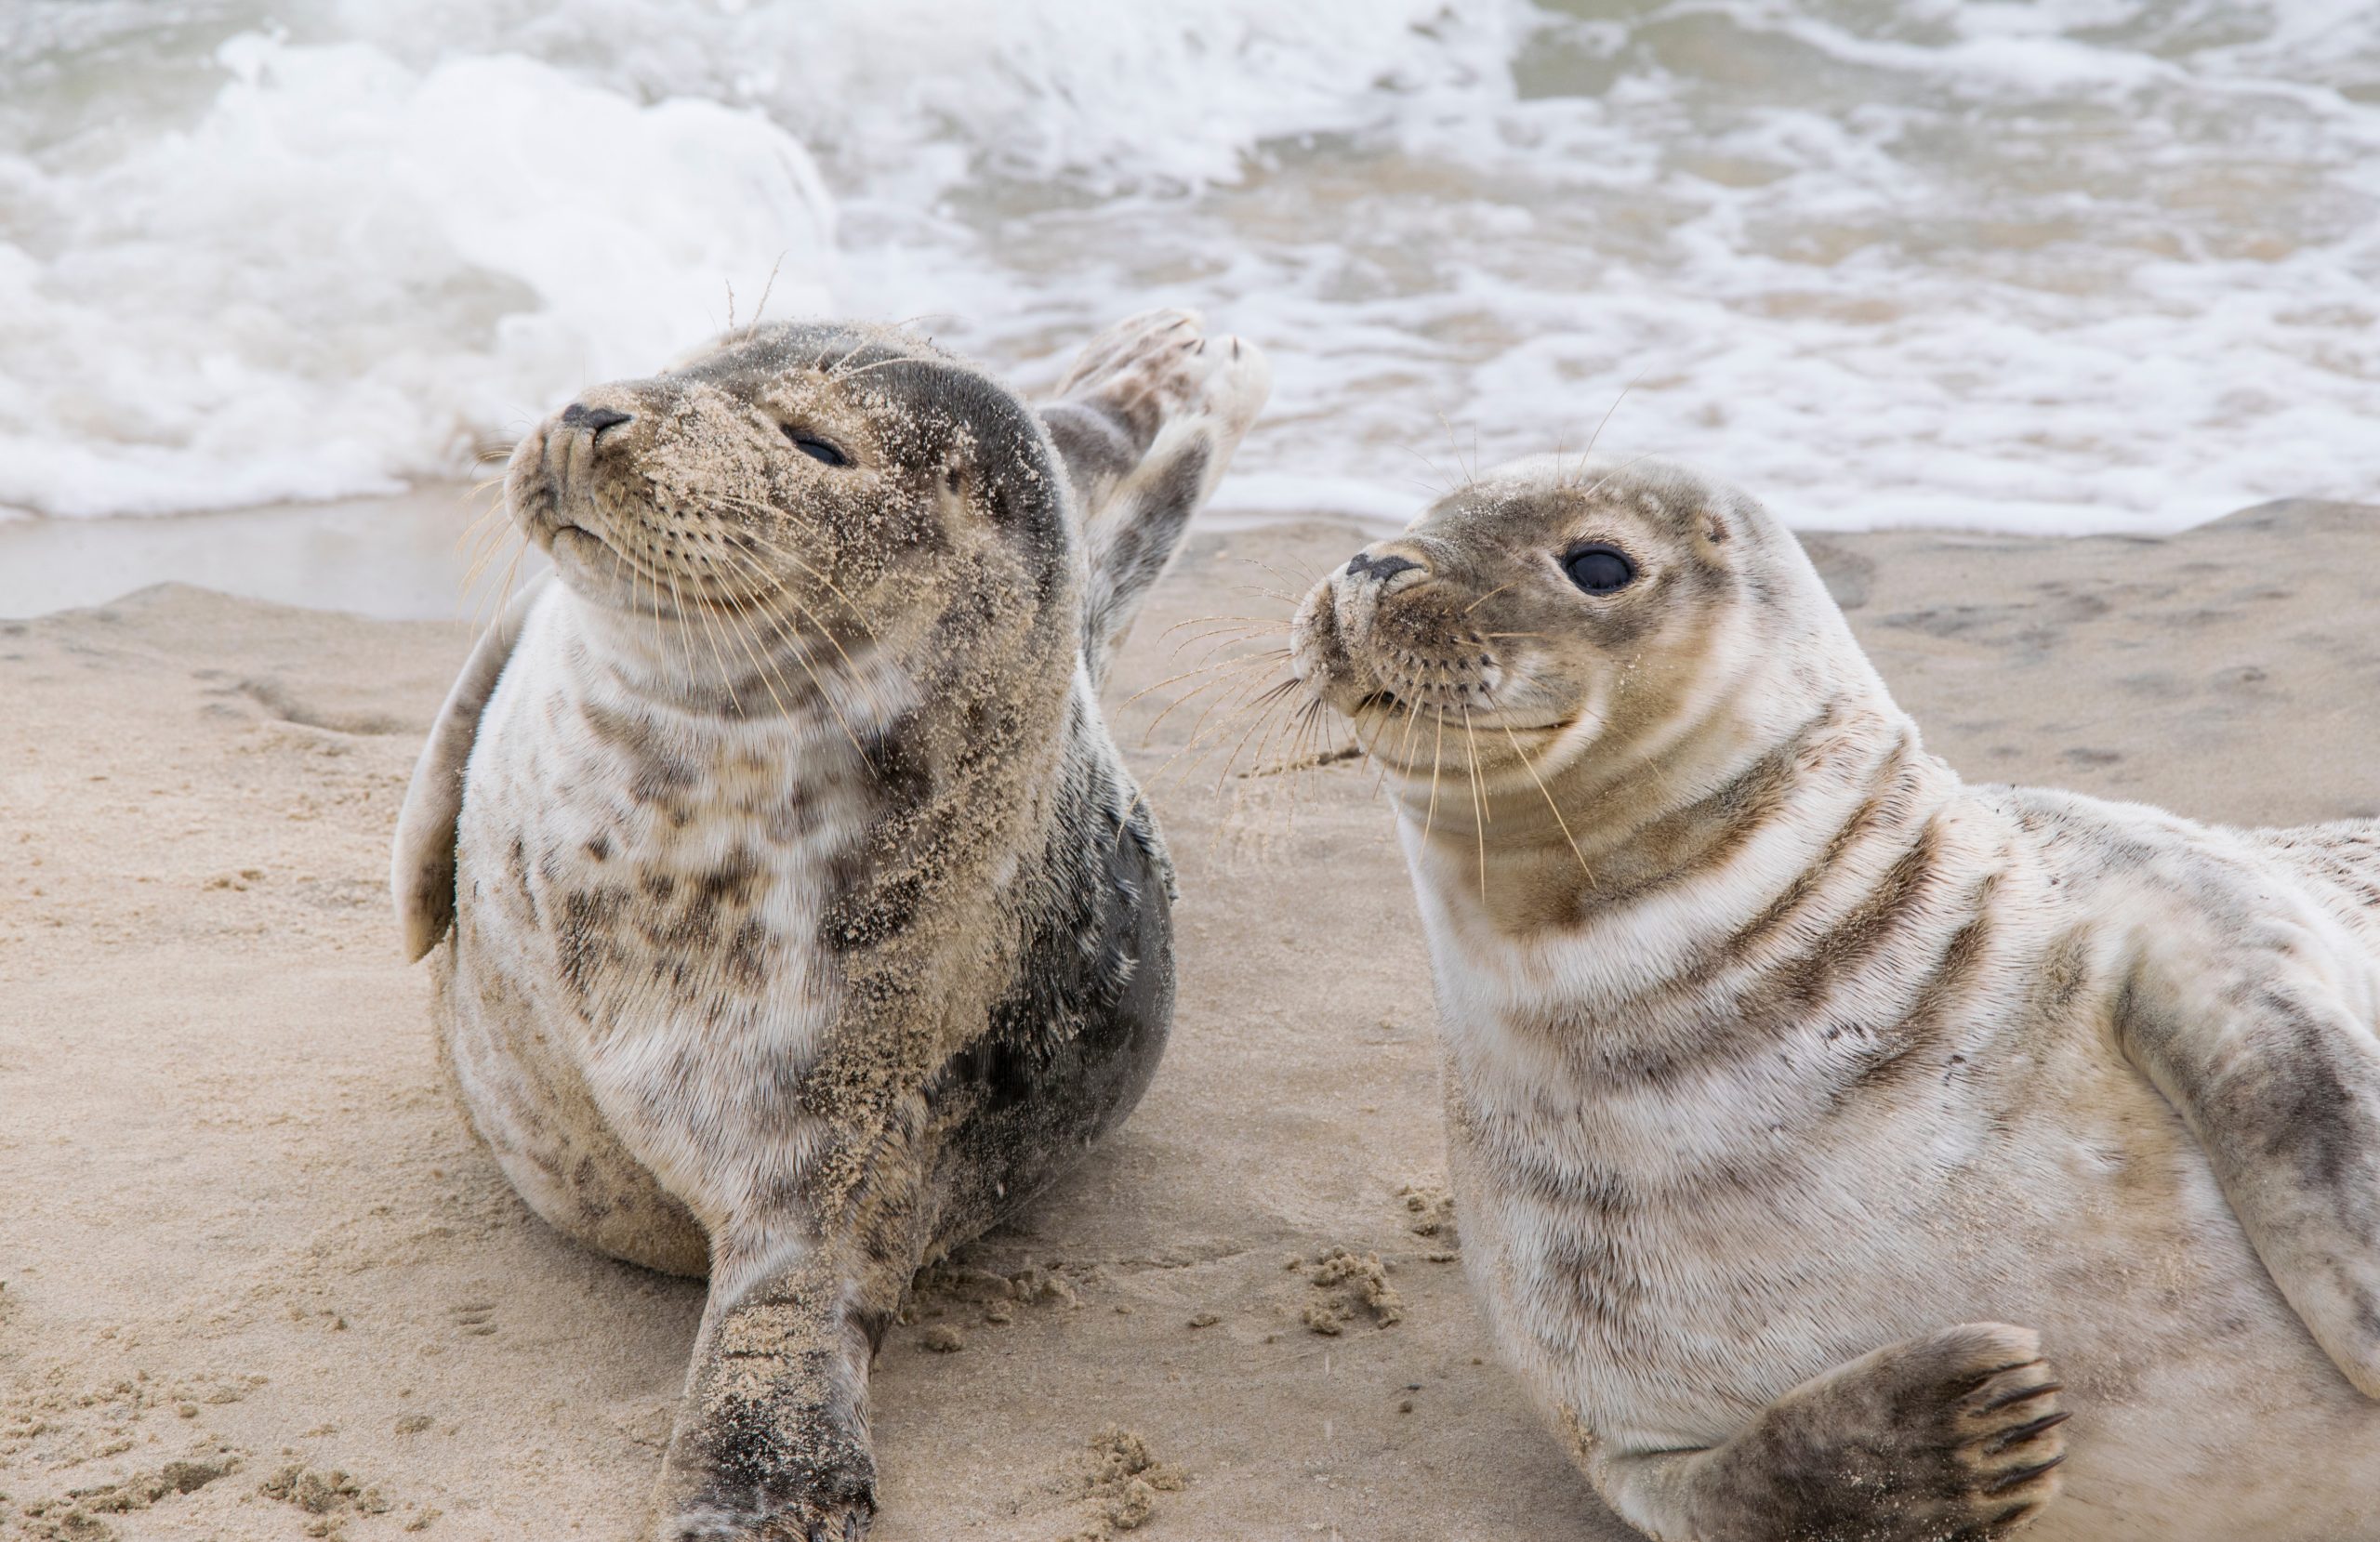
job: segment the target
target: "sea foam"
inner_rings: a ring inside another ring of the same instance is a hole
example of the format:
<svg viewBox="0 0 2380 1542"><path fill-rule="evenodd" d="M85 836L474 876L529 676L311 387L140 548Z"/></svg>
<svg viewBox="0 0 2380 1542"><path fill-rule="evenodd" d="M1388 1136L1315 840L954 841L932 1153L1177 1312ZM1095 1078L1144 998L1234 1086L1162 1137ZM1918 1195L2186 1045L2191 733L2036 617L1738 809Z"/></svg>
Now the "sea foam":
<svg viewBox="0 0 2380 1542"><path fill-rule="evenodd" d="M2380 489L2380 10L2356 4L1697 0L1586 9L1506 0L813 0L808 4L491 0L185 0L175 6L24 0L0 30L0 507L55 516L153 513L340 496L463 475L588 380L644 373L756 310L902 319L1033 383L1048 383L1089 330L1148 304L1196 304L1274 353L1277 391L1219 500L1250 515L1321 507L1392 523L1495 458L1547 451L1669 455L1707 464L1810 528L1924 523L2059 532L2170 529L2267 496Z"/></svg>

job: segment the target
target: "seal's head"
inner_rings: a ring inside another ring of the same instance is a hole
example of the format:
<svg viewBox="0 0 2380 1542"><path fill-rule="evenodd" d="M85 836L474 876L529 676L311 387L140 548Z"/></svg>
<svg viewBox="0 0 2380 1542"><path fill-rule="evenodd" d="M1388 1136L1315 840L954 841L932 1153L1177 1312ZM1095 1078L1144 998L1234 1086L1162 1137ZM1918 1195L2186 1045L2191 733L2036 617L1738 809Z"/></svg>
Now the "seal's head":
<svg viewBox="0 0 2380 1542"><path fill-rule="evenodd" d="M1540 786L1574 772L1595 782L1671 756L1689 737L1718 755L1773 739L1843 688L1865 690L1873 680L1821 583L1792 537L1751 498L1680 467L1646 460L1585 465L1545 455L1506 465L1442 499L1398 537L1368 547L1312 588L1291 624L1292 669L1310 695L1349 717L1363 745L1403 786L1426 788L1448 773L1489 800L1503 792L1540 800Z"/></svg>
<svg viewBox="0 0 2380 1542"><path fill-rule="evenodd" d="M550 554L562 584L601 610L734 639L742 628L867 637L902 647L983 641L985 628L1071 638L1077 556L1071 537L1064 482L1040 420L1004 386L923 341L887 328L781 323L733 334L659 376L595 387L517 445L506 479L510 512L528 537ZM733 643L680 650L690 665L718 656L732 672Z"/></svg>

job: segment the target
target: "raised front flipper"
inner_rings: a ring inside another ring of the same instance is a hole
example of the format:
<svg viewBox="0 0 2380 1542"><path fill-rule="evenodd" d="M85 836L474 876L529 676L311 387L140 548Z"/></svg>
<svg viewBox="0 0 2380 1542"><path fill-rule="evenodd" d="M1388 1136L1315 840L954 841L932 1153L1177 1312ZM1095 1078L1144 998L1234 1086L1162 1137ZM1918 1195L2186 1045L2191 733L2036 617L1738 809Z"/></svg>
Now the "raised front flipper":
<svg viewBox="0 0 2380 1542"><path fill-rule="evenodd" d="M543 575L525 586L480 637L442 707L417 760L398 821L392 850L391 890L408 962L419 960L443 936L454 919L456 826L463 802L463 780L482 717L532 608L544 597L550 581Z"/></svg>
<svg viewBox="0 0 2380 1542"><path fill-rule="evenodd" d="M1581 1442L1589 1475L1616 1513L1660 1542L1990 1542L2026 1523L2056 1496L2063 1449L2061 1391L2029 1330L1984 1322L1964 1325L1882 1349L1794 1387L1722 1445L1699 1449L1627 1452L1589 1437Z"/></svg>
<svg viewBox="0 0 2380 1542"><path fill-rule="evenodd" d="M2165 936L2127 982L2117 1027L2127 1052L2172 1103L2206 1153L2227 1200L2279 1289L2326 1354L2364 1395L2380 1399L2380 1036L2375 1036L2369 968L2308 916L2238 923L2229 936Z"/></svg>
<svg viewBox="0 0 2380 1542"><path fill-rule="evenodd" d="M1129 628L1142 599L1170 560L1191 516L1211 493L1270 390L1270 368L1256 347L1236 336L1208 337L1196 313L1171 310L1148 312L1119 323L1091 341L1060 385L1058 400L1041 407L1041 416L1064 461L1084 518L1091 583L1085 596L1084 652L1095 682Z"/></svg>

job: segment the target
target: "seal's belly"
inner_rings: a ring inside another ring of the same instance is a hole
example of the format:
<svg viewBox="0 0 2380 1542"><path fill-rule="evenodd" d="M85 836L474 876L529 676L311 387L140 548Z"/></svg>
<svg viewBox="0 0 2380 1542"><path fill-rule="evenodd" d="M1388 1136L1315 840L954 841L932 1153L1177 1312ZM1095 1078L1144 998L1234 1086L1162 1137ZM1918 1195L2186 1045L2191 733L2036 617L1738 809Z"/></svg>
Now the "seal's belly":
<svg viewBox="0 0 2380 1542"><path fill-rule="evenodd" d="M2077 1041L2055 1060L2000 1084L1861 1112L1857 1140L1805 1136L1793 1151L1761 1150L1756 1129L1704 1182L1670 1189L1635 1171L1564 1157L1540 1126L1525 1132L1478 1118L1452 1144L1465 1266L1501 1338L1554 1407L1611 1441L1636 1448L1689 1448L1720 1443L1798 1383L1884 1345L1964 1322L2003 1321L2037 1329L2072 1411L2067 1496L2027 1533L2049 1540L2380 1537L2380 1528L2333 1474L2308 1475L2304 1453L2380 1473L2380 1406L2360 1398L2315 1346L2252 1251L2197 1145L2151 1086L2096 1045Z"/></svg>
<svg viewBox="0 0 2380 1542"><path fill-rule="evenodd" d="M530 1205L561 1229L610 1252L665 1268L699 1272L703 1233L760 1208L800 1161L811 1132L792 1093L833 1013L836 972L815 939L832 870L857 824L844 766L818 747L815 724L695 717L612 696L565 667L547 637L530 637L489 705L467 776L458 852L456 947L441 1015L456 1083L476 1124Z"/></svg>

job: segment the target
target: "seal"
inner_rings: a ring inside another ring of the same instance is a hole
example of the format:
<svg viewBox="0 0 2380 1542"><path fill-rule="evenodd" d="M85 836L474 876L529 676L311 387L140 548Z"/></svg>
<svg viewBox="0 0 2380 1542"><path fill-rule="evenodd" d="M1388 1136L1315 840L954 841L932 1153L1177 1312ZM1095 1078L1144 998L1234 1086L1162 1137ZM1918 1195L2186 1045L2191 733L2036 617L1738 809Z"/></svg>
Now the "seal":
<svg viewBox="0 0 2380 1542"><path fill-rule="evenodd" d="M620 1259L710 1282L656 1500L661 1538L859 1538L877 1508L866 1369L915 1271L1028 1201L1130 1112L1154 1074L1172 1010L1170 862L1104 727L1095 695L1108 659L1267 393L1263 356L1180 311L1130 320L1095 342L1039 414L986 374L896 330L787 324L734 335L660 376L592 389L519 443L505 481L511 517L551 557L559 581L518 600L477 644L422 753L396 834L392 883L408 954L431 954L441 1049L472 1123L529 1206L566 1234Z"/></svg>
<svg viewBox="0 0 2380 1542"><path fill-rule="evenodd" d="M2066 1542L2330 1542L2380 1536L2380 823L2247 832L2056 791L1963 784L1892 700L1792 536L1750 497L1673 465L1569 465L1543 456L1509 465L1435 504L1401 536L1366 547L1308 593L1292 622L1292 672L1383 765L1428 941L1446 1054L1448 1148L1468 1276L1506 1356L1610 1509L1660 1542L1947 1542L2014 1532Z"/></svg>

